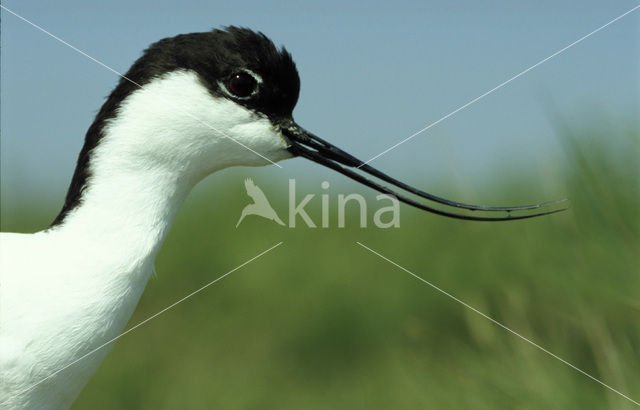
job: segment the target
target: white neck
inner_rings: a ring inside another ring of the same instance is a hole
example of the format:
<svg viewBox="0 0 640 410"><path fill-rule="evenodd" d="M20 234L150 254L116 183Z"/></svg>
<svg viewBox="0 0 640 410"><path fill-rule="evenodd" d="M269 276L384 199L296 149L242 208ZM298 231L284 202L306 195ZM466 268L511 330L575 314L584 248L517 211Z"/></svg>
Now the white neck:
<svg viewBox="0 0 640 410"><path fill-rule="evenodd" d="M130 172L127 157L115 154L95 161L91 164L91 177L79 205L64 218L63 223L36 235L30 243L35 248L21 250L31 258L22 258L23 281L27 288L19 295L11 296L25 300L5 301L9 306L38 305L38 315L25 316L31 320L5 320L3 326L15 326L16 334L33 334L25 360L33 360L34 370L24 386L36 383L120 334L131 316L153 270L153 263L180 206L193 184L178 172L163 167L149 167ZM68 407L98 367L113 345L108 345L83 359L40 385L23 400L36 398L49 406Z"/></svg>
<svg viewBox="0 0 640 410"><path fill-rule="evenodd" d="M125 153L114 151L111 143L119 141L122 136L111 135L107 132L102 143L97 147L95 160L90 163L91 175L79 205L66 216L62 224L51 228L46 234L59 248L63 266L67 266L64 277L58 278L66 283L67 295L78 295L72 308L76 312L84 312L84 317L78 319L95 328L90 332L76 335L79 343L95 347L116 336L121 332L133 312L153 270L153 263L170 228L178 209L195 183L177 169L171 167L154 166L130 168L135 164ZM111 151L109 155L101 156L99 151L104 148ZM97 365L105 355L96 355Z"/></svg>
<svg viewBox="0 0 640 410"><path fill-rule="evenodd" d="M75 364L40 385L33 392L15 399L20 403L45 403L47 407L65 407L71 403L107 354L110 346L99 350L76 363L75 360L119 335L133 312L153 269L153 263L180 206L191 189L198 181L215 170L234 165L266 165L268 161L245 148L249 146L274 161L288 158L287 145L278 129L267 119L225 98L213 96L192 71L176 71L155 79L131 94L120 104L114 117L105 122L101 139L89 154L88 176L78 204L66 213L61 223L35 235L6 236L0 249L2 270L12 274L3 276L3 285L2 304L13 309L1 309L4 330L15 338L10 340L21 353L26 372L18 372L17 386L28 386L71 363ZM34 305L39 312L33 314Z"/></svg>
<svg viewBox="0 0 640 410"><path fill-rule="evenodd" d="M59 251L73 262L68 273L77 284L79 294L95 297L95 289L107 289L103 293L104 303L125 304L127 308L114 313L129 318L152 270L154 260L181 204L193 186L202 178L214 171L232 165L264 165L267 161L244 147L249 145L277 161L289 156L281 135L266 118L226 99L212 96L193 71L176 71L157 78L131 94L121 103L114 118L105 122L100 141L90 152L86 185L78 205L67 214L60 224L46 232L65 247Z"/></svg>
<svg viewBox="0 0 640 410"><path fill-rule="evenodd" d="M119 167L120 160L115 154L112 158L115 163L110 167L110 172L102 172L99 168L95 170L83 195L80 205L67 215L62 225L54 228L51 233L75 242L76 250L87 255L101 256L102 263L106 262L105 255L113 261L107 265L115 264L123 268L134 265L149 258L153 260L169 230L178 209L194 184L178 173L165 169L138 169L133 173ZM106 270L114 267L102 265ZM102 169L106 164L100 164Z"/></svg>

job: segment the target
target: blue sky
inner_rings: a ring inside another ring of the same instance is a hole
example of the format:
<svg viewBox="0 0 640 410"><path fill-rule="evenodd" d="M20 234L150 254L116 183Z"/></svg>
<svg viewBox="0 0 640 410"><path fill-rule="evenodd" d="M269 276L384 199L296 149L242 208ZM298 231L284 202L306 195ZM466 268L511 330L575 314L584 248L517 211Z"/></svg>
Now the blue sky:
<svg viewBox="0 0 640 410"><path fill-rule="evenodd" d="M246 1L222 2L93 2L63 0L51 3L7 0L3 4L120 72L125 72L146 46L163 37L233 24L261 30L277 43L286 46L296 61L302 81L301 95L294 116L301 125L366 160L637 5L636 1L542 1L524 5L512 1L462 2L437 1L355 2ZM551 113L577 129L593 127L611 130L609 143L615 144L617 125L638 127L640 84L640 9L374 161L373 165L427 189L429 183L444 185L451 179L482 187L497 172L518 172L538 175L542 184L553 184L563 156ZM61 204L85 133L99 107L119 79L114 74L2 10L0 205L11 205L36 191ZM284 173L276 168L246 171L254 175L285 180L294 175L308 175L333 181L343 178L302 160L283 162Z"/></svg>

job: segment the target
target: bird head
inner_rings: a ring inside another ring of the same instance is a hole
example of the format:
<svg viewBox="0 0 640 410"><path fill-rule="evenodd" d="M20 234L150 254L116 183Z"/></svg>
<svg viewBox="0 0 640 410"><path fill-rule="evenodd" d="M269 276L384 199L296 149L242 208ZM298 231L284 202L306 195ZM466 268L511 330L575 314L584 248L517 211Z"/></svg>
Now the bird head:
<svg viewBox="0 0 640 410"><path fill-rule="evenodd" d="M295 156L300 156L335 170L363 184L418 208L437 214L461 219L484 220L512 220L553 213L560 209L547 209L556 202L514 207L494 207L465 204L438 197L410 186L385 174L299 126L293 119L292 113L298 99L300 84L298 72L290 54L283 48L277 48L265 35L243 28L229 27L223 30L186 34L164 39L152 44L133 65L106 101L89 131L74 180L80 193L84 171L88 176L95 164L106 163L113 169L163 169L176 170L194 182L216 170L235 165L266 165ZM396 188L391 189L380 180ZM117 158L109 161L100 158ZM370 180L365 174L376 178ZM524 215L512 214L522 211Z"/></svg>

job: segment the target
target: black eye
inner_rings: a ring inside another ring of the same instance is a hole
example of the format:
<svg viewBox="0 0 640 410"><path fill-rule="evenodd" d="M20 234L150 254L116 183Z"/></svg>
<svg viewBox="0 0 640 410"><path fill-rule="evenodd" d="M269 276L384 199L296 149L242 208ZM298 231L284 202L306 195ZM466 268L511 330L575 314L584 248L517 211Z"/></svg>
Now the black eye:
<svg viewBox="0 0 640 410"><path fill-rule="evenodd" d="M254 77L249 74L244 72L240 72L232 75L228 80L227 87L230 93L237 97L244 98L248 97L256 91L258 83Z"/></svg>

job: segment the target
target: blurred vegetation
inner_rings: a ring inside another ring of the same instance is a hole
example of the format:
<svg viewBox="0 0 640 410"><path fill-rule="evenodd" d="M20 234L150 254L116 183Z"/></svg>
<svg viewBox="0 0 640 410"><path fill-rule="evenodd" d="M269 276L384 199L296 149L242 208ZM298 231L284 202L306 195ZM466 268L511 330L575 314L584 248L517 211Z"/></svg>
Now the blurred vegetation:
<svg viewBox="0 0 640 410"><path fill-rule="evenodd" d="M129 326L137 323L278 242L284 244L119 340L102 366L74 405L74 409L184 409L188 408L257 409L412 409L416 408L533 409L636 408L626 400L355 244L359 241L499 321L581 369L635 399L640 401L640 202L638 162L640 146L638 132L617 133L614 145L601 136L563 131L566 168L555 192L540 194L535 177L502 176L482 195L496 203L566 196L572 198L569 211L547 217L508 223L465 222L429 215L402 205L400 229L356 228L357 211L347 215L347 228L284 228L262 218L248 216L238 229L234 227L243 206L248 203L239 177L217 176L204 190L200 189L185 202L157 261L157 275L152 277ZM3 230L28 231L53 219L27 206L4 212ZM256 179L285 221L286 192ZM300 192L318 192L319 183L304 190L299 183ZM310 206L310 212L318 223L320 211ZM363 190L373 205L376 195ZM469 200L463 191L454 197Z"/></svg>

